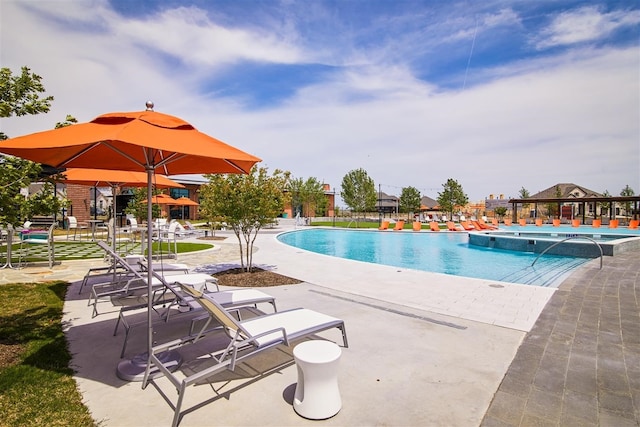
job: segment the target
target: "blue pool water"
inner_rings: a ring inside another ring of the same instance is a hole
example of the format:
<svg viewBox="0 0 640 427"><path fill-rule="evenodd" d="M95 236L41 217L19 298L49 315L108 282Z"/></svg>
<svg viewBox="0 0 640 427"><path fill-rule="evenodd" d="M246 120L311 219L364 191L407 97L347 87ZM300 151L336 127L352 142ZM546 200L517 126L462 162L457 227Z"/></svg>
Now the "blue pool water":
<svg viewBox="0 0 640 427"><path fill-rule="evenodd" d="M307 230L300 230L281 234L277 237L283 243L312 252L354 260L411 269L484 279L503 281L540 286L557 286L559 280L572 270L590 260L585 258L562 256L544 255L531 267L538 254L526 252L509 251L468 245L468 233L390 232L314 228Z"/></svg>

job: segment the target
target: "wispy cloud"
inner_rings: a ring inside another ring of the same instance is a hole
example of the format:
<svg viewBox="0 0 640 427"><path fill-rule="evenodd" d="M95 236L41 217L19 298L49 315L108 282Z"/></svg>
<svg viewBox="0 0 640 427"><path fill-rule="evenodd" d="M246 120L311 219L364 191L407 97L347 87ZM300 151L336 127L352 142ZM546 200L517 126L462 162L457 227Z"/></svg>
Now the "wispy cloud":
<svg viewBox="0 0 640 427"><path fill-rule="evenodd" d="M610 12L603 12L601 7L595 6L586 6L581 8L565 12L555 16L547 27L543 28L535 44L538 49L544 49L557 46L568 45L599 40L609 36L620 28L637 25L640 23L640 11L634 10L618 10Z"/></svg>

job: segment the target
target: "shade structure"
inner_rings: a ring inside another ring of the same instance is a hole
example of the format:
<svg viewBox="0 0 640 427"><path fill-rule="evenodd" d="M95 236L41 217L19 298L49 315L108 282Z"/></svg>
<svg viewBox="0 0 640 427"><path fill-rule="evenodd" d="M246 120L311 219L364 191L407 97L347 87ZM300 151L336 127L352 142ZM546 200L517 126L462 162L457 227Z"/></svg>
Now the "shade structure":
<svg viewBox="0 0 640 427"><path fill-rule="evenodd" d="M63 182L93 186L94 187L109 186L112 188L114 217L112 234L113 238L113 245L114 253L116 250L116 226L115 222L116 204L115 189L120 186L137 187L146 187L148 183L147 174L144 172L140 172L116 170L76 168L69 168L64 173L65 178ZM154 176L153 183L156 188L184 188L184 186L174 181L163 175L155 174Z"/></svg>
<svg viewBox="0 0 640 427"><path fill-rule="evenodd" d="M153 104L147 101L147 109L143 111L110 113L99 116L92 121L0 141L0 152L17 156L57 168L91 168L134 171L145 171L147 175L147 200L151 199L154 172L166 175L206 173L247 173L260 159L201 132L182 119L153 111ZM153 275L151 227L148 227L147 250L149 255L147 269L148 295L152 294ZM147 324L147 346L150 354L153 336L152 323L152 300L148 297ZM152 223L152 206L148 203L147 214L148 225Z"/></svg>

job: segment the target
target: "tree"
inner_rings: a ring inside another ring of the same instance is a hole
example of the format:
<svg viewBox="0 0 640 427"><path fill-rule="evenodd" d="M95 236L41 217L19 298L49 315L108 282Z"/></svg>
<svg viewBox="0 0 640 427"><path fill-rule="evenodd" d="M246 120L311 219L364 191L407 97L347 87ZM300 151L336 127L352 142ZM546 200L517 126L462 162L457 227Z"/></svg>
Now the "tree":
<svg viewBox="0 0 640 427"><path fill-rule="evenodd" d="M559 219L560 213L558 209L558 203L556 202L551 202L546 205L547 211L549 217L556 217L556 215ZM556 185L555 190L555 198L561 199L560 198L562 197L562 193L561 189L559 185Z"/></svg>
<svg viewBox="0 0 640 427"><path fill-rule="evenodd" d="M404 213L408 213L415 212L420 210L421 202L421 196L419 190L411 186L402 188L401 194L399 200L399 207L400 211Z"/></svg>
<svg viewBox="0 0 640 427"><path fill-rule="evenodd" d="M9 68L0 68L0 117L5 118L15 116L34 115L42 113L47 113L50 109L51 103L54 99L53 95L44 98L40 98L40 94L45 92L41 77L31 72L29 68L25 66L22 70L21 74L14 76ZM4 133L0 132L0 141L8 138Z"/></svg>
<svg viewBox="0 0 640 427"><path fill-rule="evenodd" d="M443 186L443 192L438 194L437 201L442 210L449 213L450 217L452 217L456 206L464 206L468 204L468 197L464 192L462 186L455 180L450 178Z"/></svg>
<svg viewBox="0 0 640 427"><path fill-rule="evenodd" d="M133 215L139 223L147 220L147 205L146 201L148 196L146 187L133 188L133 197L129 200L127 205L124 209L125 214ZM152 219L159 218L161 214L161 207L157 204L152 204ZM154 189L153 194L154 196L162 192ZM112 197L116 197L115 193Z"/></svg>
<svg viewBox="0 0 640 427"><path fill-rule="evenodd" d="M295 212L301 209L302 216L309 217L319 213L324 214L327 206L327 199L324 193L324 186L316 178L312 177L305 181L301 178L291 179L289 183L289 190L291 194L292 206Z"/></svg>
<svg viewBox="0 0 640 427"><path fill-rule="evenodd" d="M521 199L526 199L530 197L530 194L528 190L523 187L519 190L519 195ZM522 206L522 211L520 217L522 218L527 216L524 213L525 210L529 209L530 205L529 203L523 203Z"/></svg>
<svg viewBox="0 0 640 427"><path fill-rule="evenodd" d="M499 206L494 209L495 214L501 219L505 216L507 212L507 208L503 206Z"/></svg>
<svg viewBox="0 0 640 427"><path fill-rule="evenodd" d="M625 188L621 189L620 196L634 196L635 194L634 190L626 184ZM624 202L623 204L625 211L625 215L629 215L629 213L631 210L631 202Z"/></svg>
<svg viewBox="0 0 640 427"><path fill-rule="evenodd" d="M221 218L231 227L239 242L240 255L242 269L247 272L252 272L252 261L253 245L259 231L263 227L272 223L274 219L282 212L289 198L285 191L291 174L276 169L270 177L266 168L254 166L248 175L233 174L225 175L205 175L209 181L200 187L200 214L209 221Z"/></svg>
<svg viewBox="0 0 640 427"><path fill-rule="evenodd" d="M377 199L377 195L374 183L365 170L360 168L349 172L343 178L341 185L342 192L341 196L346 205L355 213L361 212L374 211Z"/></svg>

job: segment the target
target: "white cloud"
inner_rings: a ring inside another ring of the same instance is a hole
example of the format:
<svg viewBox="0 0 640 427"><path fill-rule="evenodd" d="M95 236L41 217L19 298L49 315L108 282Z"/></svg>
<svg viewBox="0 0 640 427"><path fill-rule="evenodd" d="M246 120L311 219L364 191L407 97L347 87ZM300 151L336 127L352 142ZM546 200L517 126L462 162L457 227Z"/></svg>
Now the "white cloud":
<svg viewBox="0 0 640 427"><path fill-rule="evenodd" d="M555 17L547 28L542 30L536 44L538 50L561 45L568 45L597 40L607 37L616 30L624 26L637 25L640 21L640 12L619 10L603 14L597 6L588 6L563 13Z"/></svg>

